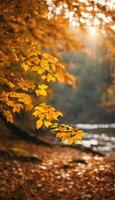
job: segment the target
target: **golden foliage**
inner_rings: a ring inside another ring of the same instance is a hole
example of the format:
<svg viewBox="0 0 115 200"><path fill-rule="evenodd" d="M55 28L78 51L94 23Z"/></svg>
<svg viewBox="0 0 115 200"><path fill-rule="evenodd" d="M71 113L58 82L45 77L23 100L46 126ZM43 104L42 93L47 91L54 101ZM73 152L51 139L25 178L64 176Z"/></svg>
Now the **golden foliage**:
<svg viewBox="0 0 115 200"><path fill-rule="evenodd" d="M36 128L38 129L42 127L43 125L51 129L51 131L55 132L57 137L61 138L64 142L66 140L69 144L71 143L75 143L78 141L77 140L81 139L80 132L76 131L72 127L68 129L68 126L65 125L65 129L63 130L60 124L55 125L56 127L54 128L54 122L59 119L60 116L63 116L61 112L58 111L54 108L50 106L45 103L41 103L37 106L34 100L34 98L35 94L37 97L43 96L47 96L47 90L49 86L49 82L53 82L57 80L59 76L61 77L61 81L64 80L64 76L66 76L67 77L66 73L67 74L69 79L69 74L65 71L65 69L63 65L59 63L58 59L55 58L47 54L40 54L40 52L36 51L30 51L23 59L21 66L18 70L22 68L21 75L25 76L19 79L20 74L15 71L10 75L6 78L4 77L8 74L4 72L4 76L2 77L1 75L1 92L0 97L1 107L1 111L6 118L8 122L14 123L14 114L12 113L20 113L21 111L22 110L31 111L33 116L37 118L36 123ZM29 76L29 72L37 74L37 80L30 80ZM8 91L4 89L3 89L6 84L8 88L9 87ZM70 131L72 133L66 136L65 135L65 131L67 134L67 129L69 134ZM45 80L43 80L43 76L45 76ZM73 75L70 75L70 81L72 76ZM64 134L61 135L61 130ZM8 81L11 79L13 81ZM76 133L78 135L75 137ZM57 130L59 131L57 134ZM24 70L25 72L22 71ZM25 77L26 74L26 79Z"/></svg>
<svg viewBox="0 0 115 200"><path fill-rule="evenodd" d="M56 135L60 133L61 134L62 129L60 124L55 125L56 127L52 126L63 114L51 106L45 103L41 102L40 96L47 96L49 87L53 82L58 81L71 85L75 85L76 80L74 76L68 72L66 70L63 64L54 56L49 55L49 53L44 53L43 50L47 47L55 56L55 54L59 55L60 47L62 52L64 48L68 50L71 49L76 51L82 46L68 30L67 21L62 19L54 20L48 20L48 8L45 1L36 0L32 0L32 4L29 0L25 1L12 0L14 1L0 1L0 13L2 13L0 16L0 62L0 112L4 115L8 122L13 123L18 114L23 111L30 113L35 117L36 121L36 128L38 129L42 127L43 125L51 129L54 133L56 130ZM72 140L70 137L65 139L70 143L76 142L75 136L78 132L73 129L70 129ZM65 140L63 135L62 137L58 136L63 140ZM64 131L66 132L67 127L66 125ZM56 126L59 132L57 133ZM53 40L55 41L55 46L54 44Z"/></svg>
<svg viewBox="0 0 115 200"><path fill-rule="evenodd" d="M83 133L85 132L76 128L74 128L68 125L55 123L51 126L51 131L56 134L56 137L60 139L65 142L66 142L70 144L74 143L75 144L79 141L81 140L85 133Z"/></svg>
<svg viewBox="0 0 115 200"><path fill-rule="evenodd" d="M59 115L60 116L63 116L62 113L56 110L52 107L48 105L45 103L41 103L41 104L35 107L34 109L33 116L35 116L37 118L37 122L36 123L41 125L39 128L44 124L46 127L50 127L52 125L53 121L58 120Z"/></svg>
<svg viewBox="0 0 115 200"><path fill-rule="evenodd" d="M13 116L9 110L4 110L3 113L4 116L8 122L13 123L14 121Z"/></svg>

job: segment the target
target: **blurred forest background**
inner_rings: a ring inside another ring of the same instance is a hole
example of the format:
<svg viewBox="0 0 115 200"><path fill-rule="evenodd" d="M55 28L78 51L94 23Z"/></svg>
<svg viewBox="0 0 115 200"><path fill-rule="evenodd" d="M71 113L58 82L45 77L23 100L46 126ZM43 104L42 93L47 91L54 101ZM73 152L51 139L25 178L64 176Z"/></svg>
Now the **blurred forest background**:
<svg viewBox="0 0 115 200"><path fill-rule="evenodd" d="M96 32L83 33L83 31L76 33L78 38L80 34L80 39L84 42L85 46L85 50L75 53L67 52L62 55L62 60L67 64L69 71L77 77L77 82L76 87L72 91L71 86L58 84L54 86L54 94L55 94L51 100L52 103L65 113L65 121L72 123L115 123L115 92L114 90L115 84L114 82L115 78L114 57L111 58L110 54L106 57L107 51L108 53L108 48L104 44L103 36ZM108 36L104 36L106 38Z"/></svg>
<svg viewBox="0 0 115 200"><path fill-rule="evenodd" d="M65 121L71 123L69 122L78 123L114 123L115 121L115 113L114 108L109 107L109 106L104 103L105 99L108 98L106 91L110 83L111 85L112 83L112 74L113 63L112 65L109 63L104 61L104 54L102 59L101 59L103 48L103 47L99 48L99 46L96 50L96 58L92 58L85 53L79 53L75 54L69 53L64 54L63 57L64 62L69 63L69 69L73 74L78 76L79 78L76 87L78 87L74 90L72 90L70 86L64 85L59 84L54 86L54 95L55 96L51 97L51 101L58 109L62 110L65 114ZM97 55L98 57L97 53L100 54L100 58L98 60ZM109 93L111 94L112 93L111 89L109 89Z"/></svg>

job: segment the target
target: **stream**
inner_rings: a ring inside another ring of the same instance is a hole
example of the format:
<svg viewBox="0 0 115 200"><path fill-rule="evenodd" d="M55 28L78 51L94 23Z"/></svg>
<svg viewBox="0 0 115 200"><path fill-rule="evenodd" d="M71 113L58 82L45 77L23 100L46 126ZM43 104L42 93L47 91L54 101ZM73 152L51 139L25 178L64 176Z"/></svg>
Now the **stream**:
<svg viewBox="0 0 115 200"><path fill-rule="evenodd" d="M83 129L86 133L83 139L84 140L78 143L78 144L83 146L86 147L93 149L95 151L101 152L104 153L108 153L115 152L115 124L80 124L74 125L76 124L72 125L77 128Z"/></svg>

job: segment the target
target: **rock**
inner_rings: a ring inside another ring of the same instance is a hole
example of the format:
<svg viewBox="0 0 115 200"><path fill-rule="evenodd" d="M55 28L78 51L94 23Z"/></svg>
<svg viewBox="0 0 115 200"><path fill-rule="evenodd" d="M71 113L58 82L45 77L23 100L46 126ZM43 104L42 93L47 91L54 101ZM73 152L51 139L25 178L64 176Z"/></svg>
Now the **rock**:
<svg viewBox="0 0 115 200"><path fill-rule="evenodd" d="M0 157L2 157L8 159L15 160L19 160L23 162L31 162L40 163L43 161L35 154L33 154L26 150L21 148L13 148L6 150L2 150L1 148L0 153Z"/></svg>
<svg viewBox="0 0 115 200"><path fill-rule="evenodd" d="M81 164L87 164L87 162L83 159L77 159L75 160L74 160L65 164L64 165L63 167L64 169L75 166L75 165L80 163Z"/></svg>

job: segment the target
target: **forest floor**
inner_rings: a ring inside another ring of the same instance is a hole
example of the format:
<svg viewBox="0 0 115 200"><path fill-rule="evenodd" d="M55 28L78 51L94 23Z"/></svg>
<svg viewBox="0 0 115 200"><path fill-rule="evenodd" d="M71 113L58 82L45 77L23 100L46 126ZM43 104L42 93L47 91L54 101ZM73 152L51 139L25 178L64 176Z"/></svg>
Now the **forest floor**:
<svg viewBox="0 0 115 200"><path fill-rule="evenodd" d="M36 144L31 141L27 141L17 137L13 134L5 127L1 128L1 124L0 127L0 190L0 200L115 200L115 161L113 157L108 155L104 155L98 154L80 149L63 146L54 145Z"/></svg>

